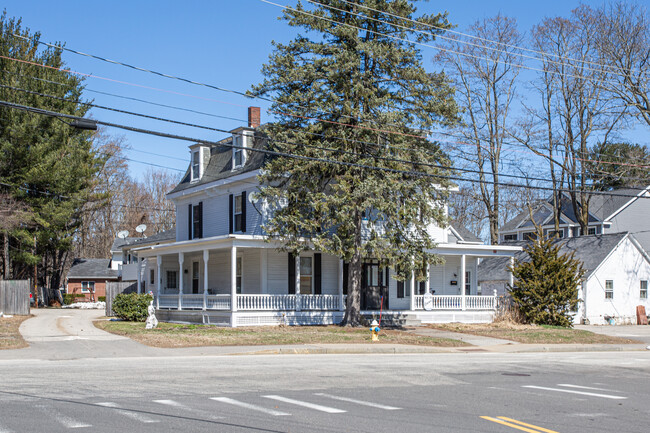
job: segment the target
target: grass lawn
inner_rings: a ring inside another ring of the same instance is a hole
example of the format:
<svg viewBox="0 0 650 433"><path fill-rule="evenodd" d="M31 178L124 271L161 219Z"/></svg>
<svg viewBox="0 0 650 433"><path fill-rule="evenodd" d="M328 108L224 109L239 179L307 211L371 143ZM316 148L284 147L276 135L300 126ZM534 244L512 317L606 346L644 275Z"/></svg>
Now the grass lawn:
<svg viewBox="0 0 650 433"><path fill-rule="evenodd" d="M432 328L483 336L504 339L522 343L535 344L636 344L640 343L639 341L602 335L583 330L541 325L522 325L518 324L497 322L490 324L449 324L431 325Z"/></svg>
<svg viewBox="0 0 650 433"><path fill-rule="evenodd" d="M5 349L15 349L27 347L29 346L23 339L19 332L19 327L22 322L31 316L14 316L10 318L2 317L0 319L0 350Z"/></svg>
<svg viewBox="0 0 650 433"><path fill-rule="evenodd" d="M125 336L148 346L169 348L178 347L253 345L321 344L370 343L371 333L367 328L348 329L337 326L299 326L226 328L198 325L161 323L157 329L146 330L144 323L113 321L94 321L96 327L112 333ZM446 347L466 346L467 344L457 340L420 336L397 330L381 330L378 342L388 344L401 344Z"/></svg>

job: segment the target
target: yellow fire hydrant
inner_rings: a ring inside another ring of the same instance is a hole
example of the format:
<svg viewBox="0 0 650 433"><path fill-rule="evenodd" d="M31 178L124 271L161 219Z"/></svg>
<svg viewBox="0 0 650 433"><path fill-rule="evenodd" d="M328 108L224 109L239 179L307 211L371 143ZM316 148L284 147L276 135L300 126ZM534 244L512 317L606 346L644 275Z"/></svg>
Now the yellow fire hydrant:
<svg viewBox="0 0 650 433"><path fill-rule="evenodd" d="M378 335L380 331L380 328L376 320L373 320L371 324L370 330L372 334L372 338L371 341L378 341Z"/></svg>

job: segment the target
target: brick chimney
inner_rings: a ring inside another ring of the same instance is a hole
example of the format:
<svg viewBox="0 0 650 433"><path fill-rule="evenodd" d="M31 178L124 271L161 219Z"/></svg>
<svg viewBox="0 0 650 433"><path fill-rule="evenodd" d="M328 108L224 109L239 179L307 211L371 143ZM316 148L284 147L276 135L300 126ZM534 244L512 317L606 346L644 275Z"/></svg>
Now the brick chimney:
<svg viewBox="0 0 650 433"><path fill-rule="evenodd" d="M260 107L248 107L248 127L253 128L257 128L259 127L261 123L260 118Z"/></svg>

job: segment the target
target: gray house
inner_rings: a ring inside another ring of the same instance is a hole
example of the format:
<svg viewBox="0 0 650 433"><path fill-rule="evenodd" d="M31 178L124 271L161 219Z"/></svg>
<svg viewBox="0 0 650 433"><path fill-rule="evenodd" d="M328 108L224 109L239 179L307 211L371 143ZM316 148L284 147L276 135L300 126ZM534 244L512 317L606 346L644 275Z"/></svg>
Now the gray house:
<svg viewBox="0 0 650 433"><path fill-rule="evenodd" d="M618 189L605 194L592 195L589 202L589 222L587 234L582 232L568 195L562 195L559 230L557 234L560 239L591 235L627 232L633 234L637 241L642 245L646 252L650 251L650 186L638 189ZM500 242L520 241L529 239L535 235L534 223L541 226L546 236L555 234L553 215L552 198L539 204L532 209L532 220L529 212L525 210L500 228Z"/></svg>

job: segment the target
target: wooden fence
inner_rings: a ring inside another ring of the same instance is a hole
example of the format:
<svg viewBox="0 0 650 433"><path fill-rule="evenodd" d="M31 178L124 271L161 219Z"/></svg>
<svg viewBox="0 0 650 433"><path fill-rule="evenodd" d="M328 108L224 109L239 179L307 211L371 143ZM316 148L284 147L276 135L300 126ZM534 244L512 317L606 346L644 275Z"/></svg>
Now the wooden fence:
<svg viewBox="0 0 650 433"><path fill-rule="evenodd" d="M106 307L105 312L106 316L113 316L112 305L114 299L118 294L123 293L133 293L137 292L137 282L106 282Z"/></svg>
<svg viewBox="0 0 650 433"><path fill-rule="evenodd" d="M29 297L31 284L29 280L0 280L0 312L12 315L30 315L30 301Z"/></svg>

